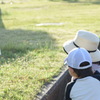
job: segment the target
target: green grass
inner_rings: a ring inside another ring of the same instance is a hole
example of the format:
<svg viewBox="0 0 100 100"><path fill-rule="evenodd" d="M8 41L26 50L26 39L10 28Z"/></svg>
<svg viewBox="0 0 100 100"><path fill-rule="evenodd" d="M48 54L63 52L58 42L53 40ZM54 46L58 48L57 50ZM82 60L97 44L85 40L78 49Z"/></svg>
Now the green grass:
<svg viewBox="0 0 100 100"><path fill-rule="evenodd" d="M0 100L34 100L37 93L39 92L42 85L51 80L53 76L57 75L61 70L63 63L63 61L66 56L62 48L63 43L68 40L73 39L77 31L81 29L90 31L96 33L99 37L100 31L100 27L99 29L100 21L100 13L99 15L100 8L99 4L87 3L77 3L57 2L53 2L45 0L34 0L33 2L30 0L26 2L22 2L10 4L8 3L4 4L0 4L0 5L2 12L2 18L0 15L0 47L2 51L2 54L0 58ZM37 26L35 25L40 23L64 23L63 25L59 26L52 25L48 26Z"/></svg>

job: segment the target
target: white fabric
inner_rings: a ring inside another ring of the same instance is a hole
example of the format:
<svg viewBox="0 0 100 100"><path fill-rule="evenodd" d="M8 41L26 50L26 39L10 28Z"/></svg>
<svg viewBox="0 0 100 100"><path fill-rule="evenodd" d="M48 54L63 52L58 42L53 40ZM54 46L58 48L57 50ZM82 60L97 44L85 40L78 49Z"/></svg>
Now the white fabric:
<svg viewBox="0 0 100 100"><path fill-rule="evenodd" d="M99 39L97 35L88 31L83 30L79 30L81 31L78 31L76 35L74 40L75 44L78 44L76 45L81 46L87 50L92 51L97 49L99 44Z"/></svg>
<svg viewBox="0 0 100 100"><path fill-rule="evenodd" d="M79 30L81 31L78 31L75 37L75 39L68 41L66 41L63 45L63 47L68 54L72 49L77 48L73 43L73 42L78 46L82 48L84 48L89 51L92 51L97 50L94 52L90 52L91 58L92 56L92 61L95 62L100 61L100 50L98 50L99 40L98 36L96 34L83 30Z"/></svg>
<svg viewBox="0 0 100 100"><path fill-rule="evenodd" d="M100 81L98 81L98 80L94 78L89 76L90 77L86 77L81 79L77 79L71 90L70 95L70 96L72 99L73 100L100 100Z"/></svg>
<svg viewBox="0 0 100 100"><path fill-rule="evenodd" d="M100 65L96 64L92 64L92 68L93 72L97 71L100 72Z"/></svg>
<svg viewBox="0 0 100 100"><path fill-rule="evenodd" d="M68 56L65 60L65 63L63 64L66 64L71 67L77 69L84 69L88 68L92 66L92 60L89 53L83 48L75 48L77 49L73 49L73 50L69 52ZM84 61L89 62L89 65L82 67L80 67L80 65L82 62L86 62Z"/></svg>

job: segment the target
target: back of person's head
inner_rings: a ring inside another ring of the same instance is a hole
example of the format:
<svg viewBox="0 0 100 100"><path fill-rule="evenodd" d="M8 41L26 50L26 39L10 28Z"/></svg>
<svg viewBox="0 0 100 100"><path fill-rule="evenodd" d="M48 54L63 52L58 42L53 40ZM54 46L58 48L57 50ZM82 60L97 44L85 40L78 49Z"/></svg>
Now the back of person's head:
<svg viewBox="0 0 100 100"><path fill-rule="evenodd" d="M83 77L89 76L93 74L91 67L92 67L92 60L90 54L87 52L88 51L83 48L77 48L72 50L71 50L68 55L68 56L65 60L65 64L66 64L73 69L75 73L76 73L78 77L82 78Z"/></svg>
<svg viewBox="0 0 100 100"><path fill-rule="evenodd" d="M76 73L79 78L82 78L93 75L92 68L90 66L89 68L83 69L77 69L73 68L74 72ZM89 65L89 62L84 62L80 64L80 67L83 67Z"/></svg>

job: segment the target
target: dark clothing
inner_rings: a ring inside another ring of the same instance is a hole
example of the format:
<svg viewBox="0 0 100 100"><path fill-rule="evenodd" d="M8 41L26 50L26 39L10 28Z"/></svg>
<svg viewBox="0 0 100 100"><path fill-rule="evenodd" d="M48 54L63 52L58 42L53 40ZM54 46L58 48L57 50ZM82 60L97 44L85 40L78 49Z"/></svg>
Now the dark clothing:
<svg viewBox="0 0 100 100"><path fill-rule="evenodd" d="M75 79L74 81L67 84L65 91L65 95L64 100L100 100L100 73L96 71L94 74L94 75L79 79Z"/></svg>

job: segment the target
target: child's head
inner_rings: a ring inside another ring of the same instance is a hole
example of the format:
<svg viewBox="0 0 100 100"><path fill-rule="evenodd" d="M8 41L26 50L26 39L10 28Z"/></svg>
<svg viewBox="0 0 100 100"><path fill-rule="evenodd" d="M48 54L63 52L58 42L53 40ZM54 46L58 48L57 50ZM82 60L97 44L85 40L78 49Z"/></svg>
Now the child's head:
<svg viewBox="0 0 100 100"><path fill-rule="evenodd" d="M88 51L83 48L75 48L77 49L73 49L73 50L69 52L68 56L65 60L65 64L66 64L66 62L69 67L69 71L72 76L76 77L81 78L92 75L93 73L91 69L92 65L92 60L89 53L87 52Z"/></svg>

